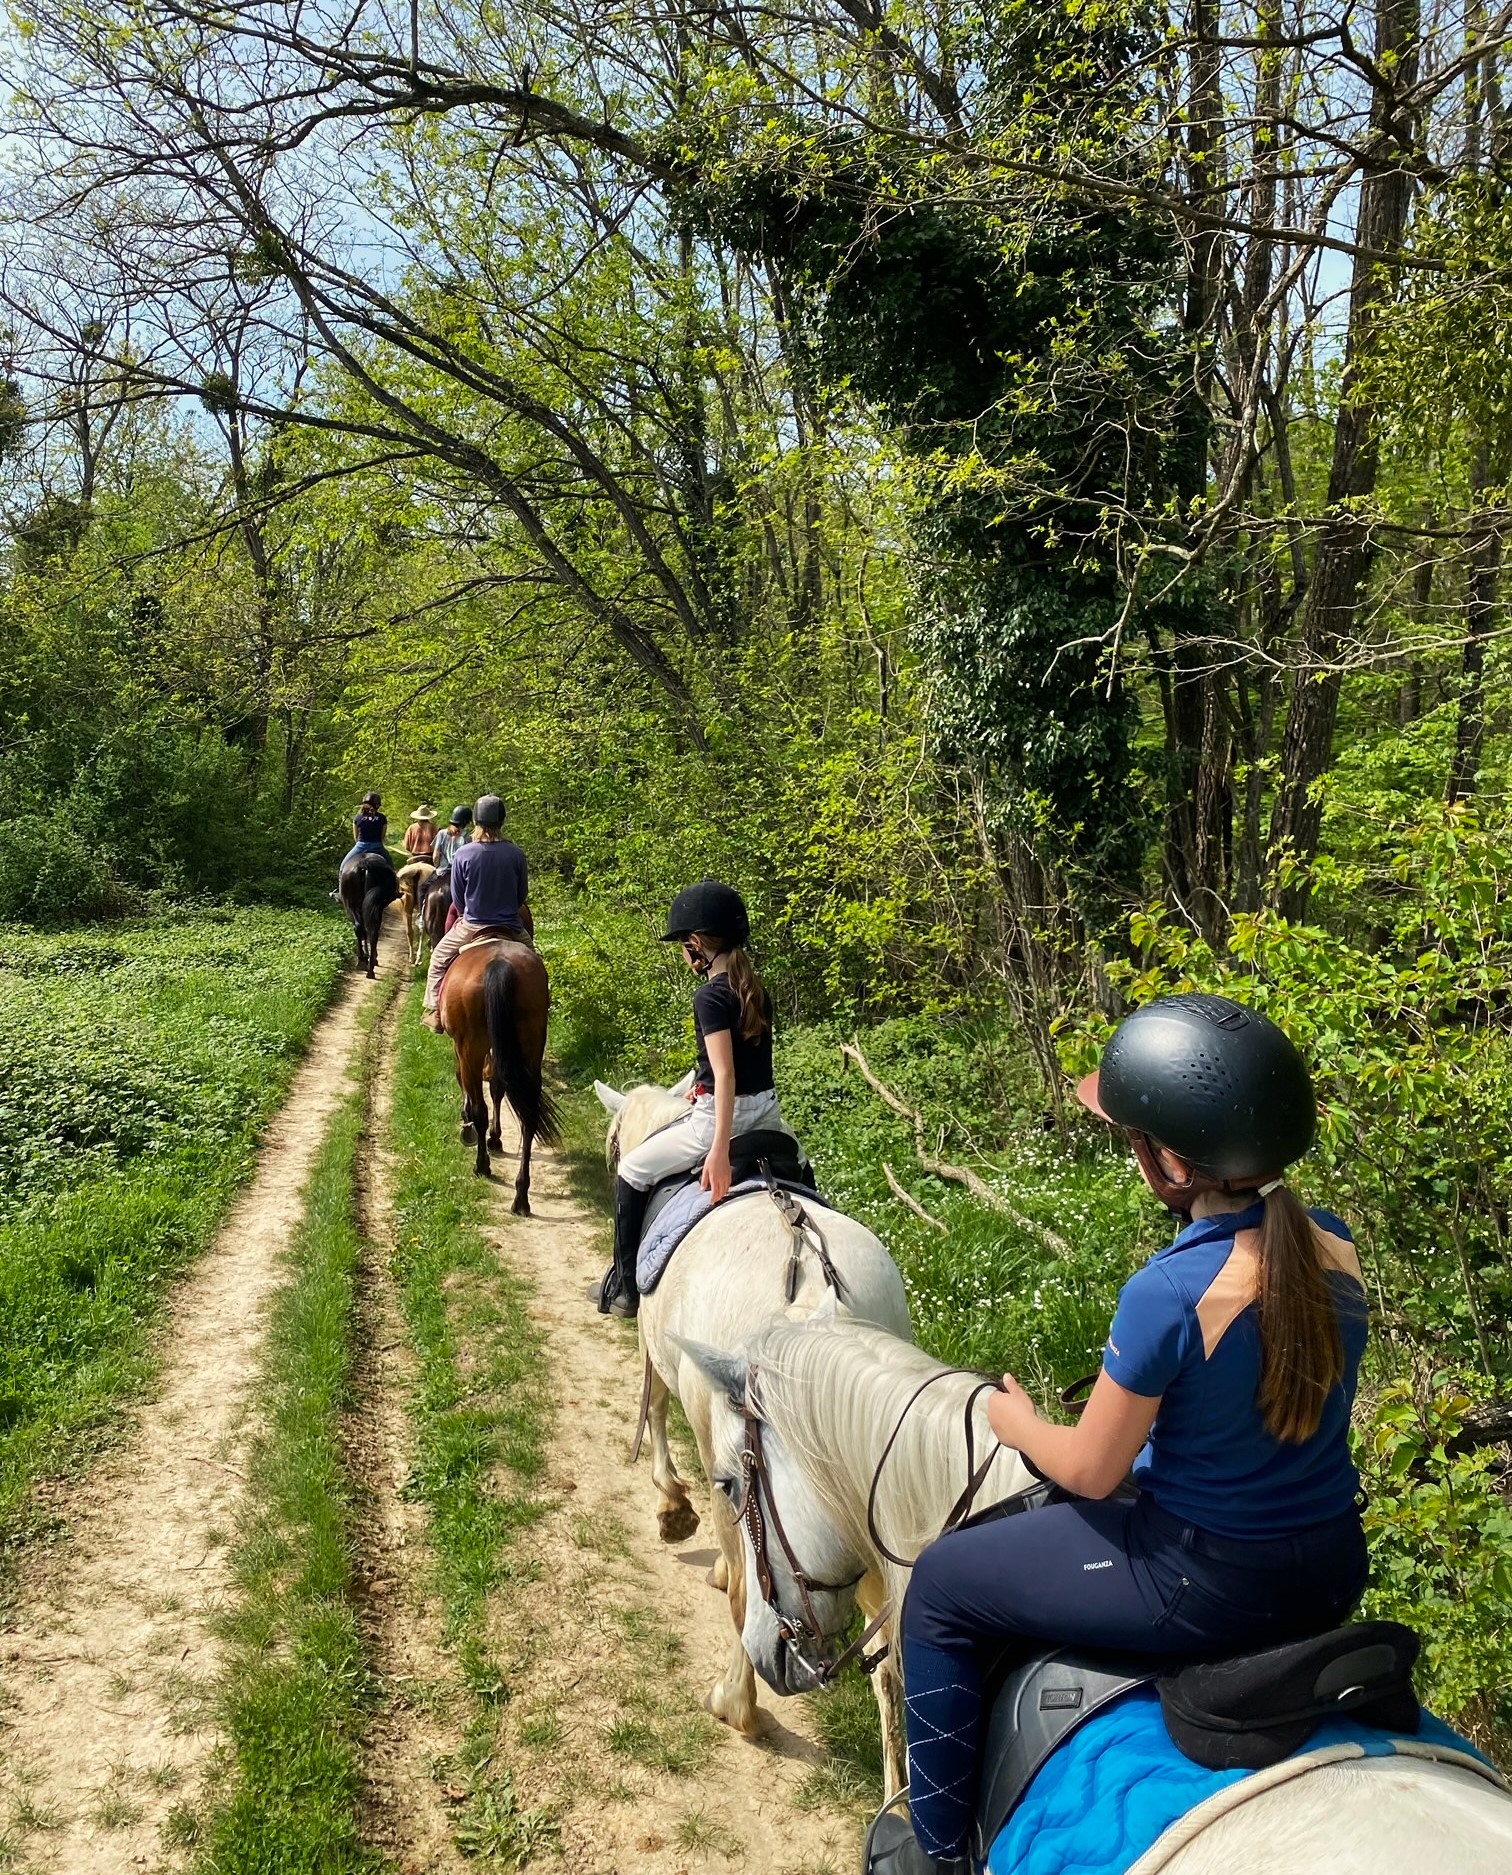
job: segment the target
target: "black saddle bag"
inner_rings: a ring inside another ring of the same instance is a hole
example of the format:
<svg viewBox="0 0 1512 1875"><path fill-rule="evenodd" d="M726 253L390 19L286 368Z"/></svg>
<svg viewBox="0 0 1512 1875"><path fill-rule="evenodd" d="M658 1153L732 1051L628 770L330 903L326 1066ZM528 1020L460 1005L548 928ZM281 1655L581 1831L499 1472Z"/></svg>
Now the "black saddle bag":
<svg viewBox="0 0 1512 1875"><path fill-rule="evenodd" d="M1164 1718L1172 1739L1185 1756L1212 1770L1259 1769L1274 1764L1299 1748L1325 1720L1343 1716L1409 1736L1419 1729L1420 1709L1411 1678L1420 1645L1417 1635L1397 1622L1356 1622L1308 1639L1233 1658L1193 1665L1161 1677L1158 1684Z"/></svg>

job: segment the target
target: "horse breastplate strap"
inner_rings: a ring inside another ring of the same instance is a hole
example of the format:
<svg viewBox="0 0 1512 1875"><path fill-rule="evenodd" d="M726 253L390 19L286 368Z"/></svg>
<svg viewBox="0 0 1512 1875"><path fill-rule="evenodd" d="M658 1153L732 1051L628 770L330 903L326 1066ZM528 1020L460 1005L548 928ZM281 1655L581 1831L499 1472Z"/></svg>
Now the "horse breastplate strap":
<svg viewBox="0 0 1512 1875"><path fill-rule="evenodd" d="M977 1814L980 1843L990 1846L1055 1748L1092 1715L1128 1691L1152 1680L1156 1673L1149 1663L1115 1655L1065 1651L1043 1654L1015 1669L994 1701L986 1738Z"/></svg>

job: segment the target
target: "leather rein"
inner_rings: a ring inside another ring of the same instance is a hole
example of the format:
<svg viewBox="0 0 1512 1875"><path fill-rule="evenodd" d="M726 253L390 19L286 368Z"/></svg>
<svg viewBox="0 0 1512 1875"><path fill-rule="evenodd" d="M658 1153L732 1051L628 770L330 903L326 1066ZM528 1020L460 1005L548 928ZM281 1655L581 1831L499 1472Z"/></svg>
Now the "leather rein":
<svg viewBox="0 0 1512 1875"><path fill-rule="evenodd" d="M746 1439L741 1455L743 1491L736 1522L745 1525L755 1555L758 1587L784 1639L822 1641L825 1637L810 1596L815 1592L836 1592L857 1585L866 1571L846 1582L827 1584L814 1581L801 1568L781 1522L766 1469L755 1369L748 1378L744 1415ZM898 1555L883 1540L876 1523L876 1502L884 1469L908 1418L921 1396L940 1379L967 1376L977 1380L962 1409L967 1478L938 1531L936 1541L959 1527L969 1516L1001 1447L995 1439L979 1461L976 1456L975 1407L984 1394L1001 1391L1001 1381L971 1368L943 1368L925 1378L907 1400L876 1464L867 1499L867 1531L875 1551L893 1565L911 1569L915 1559ZM856 1639L817 1673L820 1685L832 1682L854 1660L868 1675L884 1662L890 1649L885 1645L869 1655L865 1650L893 1616L889 1601ZM771 1525L802 1599L804 1618L800 1621L786 1617L777 1602L767 1550L760 1496L763 1483ZM1076 1398L1096 1377L1091 1375L1062 1390L1060 1404L1076 1414L1084 1402ZM1024 1463L1043 1481L1043 1475L1021 1454Z"/></svg>

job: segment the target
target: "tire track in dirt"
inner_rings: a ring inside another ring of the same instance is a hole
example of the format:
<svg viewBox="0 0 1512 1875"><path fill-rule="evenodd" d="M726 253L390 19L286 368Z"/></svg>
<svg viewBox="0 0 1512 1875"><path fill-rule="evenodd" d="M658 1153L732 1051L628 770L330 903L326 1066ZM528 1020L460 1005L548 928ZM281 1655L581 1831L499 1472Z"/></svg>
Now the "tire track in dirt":
<svg viewBox="0 0 1512 1875"><path fill-rule="evenodd" d="M761 1689L763 1734L747 1742L706 1716L700 1702L721 1671L734 1636L726 1599L704 1580L714 1558L703 1486L690 1483L706 1521L690 1542L673 1549L658 1540L648 1464L626 1464L641 1386L636 1342L585 1300L585 1287L601 1274L608 1256L604 1220L574 1196L561 1158L538 1150L533 1169L532 1219L509 1217L510 1182L501 1179L490 1237L503 1263L533 1288L532 1314L547 1338L547 1367L556 1407L542 1519L516 1544L517 1567L491 1612L491 1630L510 1682L511 1763L522 1803L547 1805L557 1819L563 1861L540 1854L527 1865L532 1872L565 1867L577 1875L704 1875L741 1870L770 1875L834 1875L851 1864L860 1829L854 1819L800 1806L803 1778L825 1757L802 1704Z"/></svg>
<svg viewBox="0 0 1512 1875"><path fill-rule="evenodd" d="M0 1637L0 1826L9 1821L22 1867L106 1875L172 1862L161 1835L171 1810L194 1799L216 1737L210 1707L220 1655L211 1627L228 1586L227 1551L239 1504L269 1300L285 1278L284 1256L303 1215L303 1190L336 1105L352 1089L361 1014L394 973L408 969L390 919L378 981L349 977L316 1029L282 1107L270 1125L253 1180L179 1290L162 1333L163 1365L156 1392L136 1413L136 1425L122 1446L70 1496L67 1538L23 1568L11 1628Z"/></svg>
<svg viewBox="0 0 1512 1875"><path fill-rule="evenodd" d="M389 1007L375 1040L363 1145L358 1162L358 1212L363 1241L356 1323L355 1402L347 1427L348 1470L359 1489L359 1613L369 1658L384 1690L384 1702L364 1738L365 1839L394 1859L403 1875L444 1875L467 1866L454 1845L450 1817L432 1768L457 1743L447 1707L455 1669L441 1642L441 1609L432 1587L433 1569L424 1507L405 1493L416 1451L407 1407L418 1373L392 1276L394 1155L389 1144L393 1096L395 1031L404 1006L402 993Z"/></svg>

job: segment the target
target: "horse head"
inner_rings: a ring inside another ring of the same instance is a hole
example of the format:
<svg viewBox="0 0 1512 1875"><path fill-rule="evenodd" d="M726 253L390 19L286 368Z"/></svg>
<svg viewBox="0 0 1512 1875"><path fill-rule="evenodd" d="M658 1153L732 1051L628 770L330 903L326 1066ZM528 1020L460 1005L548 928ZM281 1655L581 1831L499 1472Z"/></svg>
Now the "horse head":
<svg viewBox="0 0 1512 1875"><path fill-rule="evenodd" d="M759 1370L744 1357L674 1337L682 1353L700 1370L711 1386L710 1435L713 1460L712 1481L739 1529L745 1563L743 1646L758 1674L779 1696L812 1691L827 1682L855 1605L855 1593L868 1565L821 1501L781 1437L762 1415Z"/></svg>

